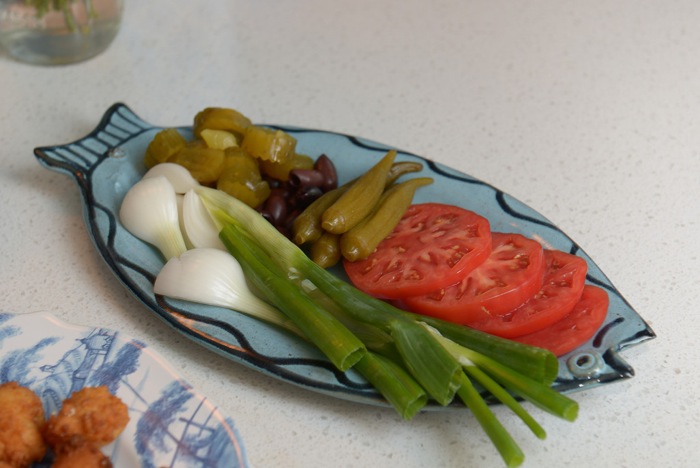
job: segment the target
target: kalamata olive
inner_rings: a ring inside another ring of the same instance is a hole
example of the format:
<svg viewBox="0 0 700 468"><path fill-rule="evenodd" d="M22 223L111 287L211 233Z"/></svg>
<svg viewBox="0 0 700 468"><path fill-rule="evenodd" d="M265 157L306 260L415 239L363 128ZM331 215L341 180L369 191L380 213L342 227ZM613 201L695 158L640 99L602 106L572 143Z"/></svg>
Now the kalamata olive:
<svg viewBox="0 0 700 468"><path fill-rule="evenodd" d="M287 201L284 197L279 194L271 194L267 199L264 205L264 212L269 216L269 220L274 226L285 220L288 212Z"/></svg>
<svg viewBox="0 0 700 468"><path fill-rule="evenodd" d="M274 225L274 221L272 218L271 214L264 209L264 207L260 207L258 211L264 219L268 221L269 223Z"/></svg>
<svg viewBox="0 0 700 468"><path fill-rule="evenodd" d="M295 193L294 200L294 204L295 208L304 208L307 206L323 194L322 188L313 186L307 188L303 190L299 190Z"/></svg>
<svg viewBox="0 0 700 468"><path fill-rule="evenodd" d="M287 215L285 220L282 222L280 226L284 229L291 234L292 226L294 222L294 220L298 217L301 212L301 209L294 209L289 211Z"/></svg>
<svg viewBox="0 0 700 468"><path fill-rule="evenodd" d="M292 195L292 191L290 187L289 187L285 184L278 184L273 188L271 190L270 196L275 195L280 196L285 199L290 198Z"/></svg>
<svg viewBox="0 0 700 468"><path fill-rule="evenodd" d="M289 181L291 185L297 189L302 189L309 187L321 187L325 180L324 174L317 170L299 169L290 170L290 177Z"/></svg>
<svg viewBox="0 0 700 468"><path fill-rule="evenodd" d="M321 186L324 192L331 190L337 187L338 180L337 173L336 169L333 163L327 155L323 154L318 157L315 163L314 168L323 174L324 178L324 182Z"/></svg>

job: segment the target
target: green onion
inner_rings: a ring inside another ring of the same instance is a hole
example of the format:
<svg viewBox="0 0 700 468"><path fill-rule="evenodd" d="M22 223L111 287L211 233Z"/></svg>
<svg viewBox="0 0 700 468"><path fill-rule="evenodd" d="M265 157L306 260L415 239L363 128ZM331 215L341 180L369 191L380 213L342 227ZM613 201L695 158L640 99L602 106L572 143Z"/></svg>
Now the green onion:
<svg viewBox="0 0 700 468"><path fill-rule="evenodd" d="M244 273L239 263L228 252L211 248L195 248L185 252L178 257L171 258L159 272L154 283L153 292L167 297L237 310L237 311L283 328L305 338L302 332L283 314L276 308L261 299L249 289Z"/></svg>
<svg viewBox="0 0 700 468"><path fill-rule="evenodd" d="M449 404L458 388L459 363L417 323L405 320L381 321L382 325L386 325L407 368L413 376L437 402L443 405ZM279 263L268 257L259 244L251 238L247 234L236 220L230 220L230 224L225 224L220 234L220 238L245 269L249 267L246 275L255 275L264 268L269 272ZM289 264L280 270L288 273L280 281L280 289L276 293L279 297L274 297L272 292L266 292L257 281L252 281L270 300L284 312L290 304L292 295L301 294L301 289L297 287L289 287L289 278L297 276L305 278L307 262L314 265L306 256L302 254L304 261L298 264L289 259ZM327 310L305 296L305 301L313 305L314 309L328 317L333 317ZM339 306L343 306L343 297L332 296ZM303 326L290 316L297 326L307 333ZM352 316L352 311L344 307L343 311ZM344 343L344 338L337 338L336 343ZM348 336L356 337L343 327ZM220 214L214 214L219 220L224 219ZM340 332L340 321L338 327L335 331ZM281 235L275 230L277 237Z"/></svg>
<svg viewBox="0 0 700 468"><path fill-rule="evenodd" d="M366 352L365 345L334 317L307 297L300 289L290 286L288 281L274 273L257 253L250 246L254 243L247 240L245 235L236 229L232 224L224 227L221 233L221 240L240 263L246 276L256 289L291 319L310 341L320 349L339 370L346 371L359 361Z"/></svg>
<svg viewBox="0 0 700 468"><path fill-rule="evenodd" d="M436 341L419 325L415 322L397 321L393 324L392 338L394 338L396 347L406 366L411 373L421 384L432 398L442 405L446 405L451 402L460 384L459 378L460 370L459 364L443 347L436 345Z"/></svg>
<svg viewBox="0 0 700 468"><path fill-rule="evenodd" d="M354 320L377 326L381 329L385 329L394 340L397 350L402 357L407 368L434 400L443 405L449 404L453 397L459 384L458 379L459 363L416 322L398 317L384 317L379 314L355 314L355 309L345 306L345 297L331 294L319 288L330 297ZM288 273L287 278L296 277L312 279L308 274L310 269L320 268L296 247L284 252L295 254L275 258L268 256L261 247L275 241L281 234L275 229L275 237L260 244L244 231L249 225L243 226L235 219L214 211L214 217L225 223L219 237L243 266L248 262L240 257L248 255L258 262L265 258L268 268L275 264ZM275 302L280 309L285 303ZM313 302L317 309L327 311ZM261 221L267 223L261 216ZM275 299L268 296L271 301Z"/></svg>
<svg viewBox="0 0 700 468"><path fill-rule="evenodd" d="M517 401L512 395L505 390L501 386L475 365L464 365L463 368L466 373L480 384L489 392L502 403L514 412L531 430L539 439L546 439L546 433L542 427L535 420Z"/></svg>
<svg viewBox="0 0 700 468"><path fill-rule="evenodd" d="M424 390L413 378L398 365L385 358L374 353L353 351L358 340L351 332L333 318L322 305L328 301L318 302L312 299L303 287L299 287L288 278L287 274L272 262L265 262L266 256L262 249L234 224L224 226L221 233L221 239L239 261L244 270L259 291L291 318L327 356L340 370L347 370L351 365L386 398L403 418L410 419L427 403L427 397ZM306 327L304 321L314 322L313 317L317 313L327 327ZM385 344L385 340L379 339L378 342Z"/></svg>
<svg viewBox="0 0 700 468"><path fill-rule="evenodd" d="M563 419L571 422L575 421L578 415L578 403L551 388L514 371L486 356L471 352L465 348L470 358L486 372L508 389L546 411Z"/></svg>
<svg viewBox="0 0 700 468"><path fill-rule="evenodd" d="M362 376L408 421L432 399L442 405L451 404L456 396L470 409L508 466L520 466L524 457L518 445L498 420L472 382L509 408L540 438L546 438L545 431L514 397L520 397L553 414L569 421L576 420L578 404L550 387L558 372L558 360L551 352L507 340L454 324L406 312L365 294L316 264L256 211L226 193L201 186L192 187L184 196L183 223L189 245L201 247L188 250L179 223L172 176L181 176L163 168L133 186L122 203L120 219L131 233L161 249L166 258L171 258L158 276L153 292L172 297L231 308L285 328L313 344L341 371L354 370ZM192 186L186 181L174 185Z"/></svg>
<svg viewBox="0 0 700 468"><path fill-rule="evenodd" d="M578 404L573 400L563 395L546 385L532 379L504 365L493 359L451 341L433 330L434 336L458 359L474 364L495 380L505 387L539 407L565 420L572 421L576 419L578 411Z"/></svg>
<svg viewBox="0 0 700 468"><path fill-rule="evenodd" d="M517 402L515 398L488 375L467 358L461 346L441 336L437 330L425 324L426 329L432 332L435 336L445 347L460 363L463 369L469 376L473 378L493 396L510 409L525 423L538 438L542 439L546 438L546 432L522 406Z"/></svg>
<svg viewBox="0 0 700 468"><path fill-rule="evenodd" d="M399 365L387 358L369 351L355 366L356 370L386 398L405 420L409 420L427 404L428 398L422 387Z"/></svg>
<svg viewBox="0 0 700 468"><path fill-rule="evenodd" d="M524 459L524 454L518 445L496 417L480 395L476 390L466 375L462 374L461 384L458 394L460 398L469 408L475 416L486 433L498 451L508 467L515 467L521 465Z"/></svg>
<svg viewBox="0 0 700 468"><path fill-rule="evenodd" d="M508 466L518 466L523 460L522 451L496 418L470 380L470 375L487 391L514 411L538 437L544 438L546 434L536 421L522 408L509 391L558 416L571 421L577 417L578 404L548 387L558 372L558 361L552 353L430 318L408 313L367 295L317 265L254 210L224 193L204 187L193 189L201 197L221 231L220 238L254 281L254 286L285 313L290 304L304 305L345 324L344 333L356 339L349 329L371 339L364 344L368 350L361 354L354 367L387 398L404 418L409 419L423 406L428 396L443 405L449 404L456 394L471 409Z"/></svg>
<svg viewBox="0 0 700 468"><path fill-rule="evenodd" d="M503 364L521 371L532 378L546 384L551 384L558 372L558 360L550 351L507 340L451 323L409 313L363 293L344 281L314 263L296 245L279 234L276 228L269 223L264 221L256 211L223 192L205 187L199 187L195 189L209 209L220 229L224 223L234 223L239 225L255 239L265 239L260 244L271 260L279 263L282 267L292 264L329 297L336 299L353 317L386 330L391 328L391 322L396 319L416 321L424 321L440 331L443 335L469 348L492 357Z"/></svg>
<svg viewBox="0 0 700 468"><path fill-rule="evenodd" d="M426 316L414 315L414 319L422 321L436 329L445 337L463 346L487 356L513 369L517 369L521 373L546 385L552 385L558 374L558 359L551 351L495 336L489 335L468 327Z"/></svg>
<svg viewBox="0 0 700 468"><path fill-rule="evenodd" d="M173 186L165 176L158 176L141 180L131 187L123 199L119 213L120 221L129 232L140 239L158 248L166 260L178 256L187 250L183 235L180 230L177 199Z"/></svg>

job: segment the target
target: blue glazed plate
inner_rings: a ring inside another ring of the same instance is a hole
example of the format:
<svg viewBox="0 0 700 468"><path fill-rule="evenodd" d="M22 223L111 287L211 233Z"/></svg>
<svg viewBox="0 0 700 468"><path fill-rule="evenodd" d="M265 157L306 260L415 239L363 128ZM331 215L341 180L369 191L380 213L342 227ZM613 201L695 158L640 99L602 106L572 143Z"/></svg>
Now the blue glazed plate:
<svg viewBox="0 0 700 468"><path fill-rule="evenodd" d="M47 313L13 314L0 312L0 383L14 381L33 390L41 399L47 416L60 410L61 403L75 391L87 386L105 386L128 406L130 419L126 428L114 442L102 449L110 458L114 467L158 467L173 466L243 468L248 466L243 445L231 419L220 414L216 406L179 377L165 361L143 343L108 329L82 327L68 324ZM50 466L51 459L46 460L36 466Z"/></svg>
<svg viewBox="0 0 700 468"><path fill-rule="evenodd" d="M132 236L121 226L117 214L125 193L144 174L143 156L150 140L162 128L145 122L124 104L115 104L108 110L95 130L79 141L61 146L36 148L35 155L46 168L70 175L78 184L83 202L85 221L96 248L120 281L152 312L191 339L237 362L272 376L315 391L354 401L386 406L386 402L359 376L352 371L344 373L335 370L332 364L304 341L242 314L219 308L163 299L152 294L152 284L163 263L158 252ZM547 247L569 252L585 259L589 266L587 281L605 289L611 298L607 320L593 339L568 355L560 358L560 371L554 386L558 391L567 392L597 386L633 376L635 370L619 356L623 349L653 338L655 333L632 308L604 274L576 243L539 213L489 184L430 160L404 151L400 151L396 159L418 161L424 164L423 172L415 175L434 177L435 183L419 190L415 198L416 203L431 201L454 204L475 211L488 218L494 231L516 232L537 240ZM373 165L390 148L386 145L339 133L285 126L270 126L284 130L296 137L298 151L313 157L325 154L334 162L343 182L357 176ZM181 131L186 138L192 136L191 127L181 127ZM428 409L442 408L435 404Z"/></svg>

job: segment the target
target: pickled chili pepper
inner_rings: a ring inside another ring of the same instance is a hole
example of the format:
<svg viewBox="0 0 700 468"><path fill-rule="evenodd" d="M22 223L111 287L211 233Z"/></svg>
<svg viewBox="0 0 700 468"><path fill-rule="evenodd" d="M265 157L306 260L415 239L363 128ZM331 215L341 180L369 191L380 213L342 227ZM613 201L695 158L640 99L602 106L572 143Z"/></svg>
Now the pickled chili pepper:
<svg viewBox="0 0 700 468"><path fill-rule="evenodd" d="M335 203L325 210L321 218L323 229L334 234L341 234L348 231L362 220L373 208L384 190L387 176L396 156L396 150L391 150L376 164L361 176L350 187Z"/></svg>
<svg viewBox="0 0 700 468"><path fill-rule="evenodd" d="M385 185L387 187L392 184L400 177L403 175L410 173L418 172L422 170L423 166L421 163L412 161L400 161L394 163L389 171L387 175L387 179Z"/></svg>
<svg viewBox="0 0 700 468"><path fill-rule="evenodd" d="M327 192L310 204L306 208L302 213L297 216L292 225L292 239L298 245L316 241L324 233L321 223L321 217L325 210L337 201L348 189L350 185L345 185L333 190Z"/></svg>
<svg viewBox="0 0 700 468"><path fill-rule="evenodd" d="M149 169L158 164L166 161L186 146L187 142L183 136L174 128L167 128L158 132L148 146L144 158L144 165Z"/></svg>
<svg viewBox="0 0 700 468"><path fill-rule="evenodd" d="M292 226L292 239L298 246L306 243L315 241L322 234L323 230L321 223L321 217L324 211L332 205L351 185L355 183L358 179L353 179L342 186L326 192L318 199L311 204L299 215L295 219ZM421 170L423 166L419 163L407 161L402 161L394 163L386 176L385 187L389 186L398 178L407 173L416 172Z"/></svg>
<svg viewBox="0 0 700 468"><path fill-rule="evenodd" d="M318 265L324 268L329 268L335 265L341 259L341 252L339 246L339 240L340 236L325 231L318 239L311 244L310 251L310 258Z"/></svg>
<svg viewBox="0 0 700 468"><path fill-rule="evenodd" d="M372 253L380 242L390 234L412 202L415 192L418 188L432 183L434 179L427 177L419 177L392 186L384 192L372 213L366 217L358 224L340 237L340 250L343 257L350 261L354 261L364 259Z"/></svg>

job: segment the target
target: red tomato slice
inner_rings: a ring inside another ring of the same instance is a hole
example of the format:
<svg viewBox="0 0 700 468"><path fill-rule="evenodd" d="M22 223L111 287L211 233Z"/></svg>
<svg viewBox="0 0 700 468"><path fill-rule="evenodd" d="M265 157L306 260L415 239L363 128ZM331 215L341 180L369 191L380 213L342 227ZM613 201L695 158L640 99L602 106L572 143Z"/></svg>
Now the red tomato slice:
<svg viewBox="0 0 700 468"><path fill-rule="evenodd" d="M411 205L389 237L383 240L368 258L354 262L344 261L344 266L350 280L359 289L373 296L388 299L423 294L454 284L486 260L491 250L491 234L488 220L475 213L456 206L436 203Z"/></svg>
<svg viewBox="0 0 700 468"><path fill-rule="evenodd" d="M557 356L561 356L575 349L590 339L602 325L606 317L610 298L604 290L596 286L586 285L583 290L581 298L572 311L561 320L541 330L513 339L516 341L551 350Z"/></svg>
<svg viewBox="0 0 700 468"><path fill-rule="evenodd" d="M539 243L518 234L492 233L492 250L488 259L470 273L467 277L456 284L424 295L407 297L401 300L401 305L413 312L461 324L487 319L493 315L502 315L513 310L535 295L542 288L545 266L543 249Z"/></svg>
<svg viewBox="0 0 700 468"><path fill-rule="evenodd" d="M555 250L544 250L545 265L544 284L541 290L523 304L507 314L495 316L469 323L470 327L495 335L508 338L529 334L551 325L560 320L571 311L579 300L583 289L587 270L587 263L582 258Z"/></svg>

